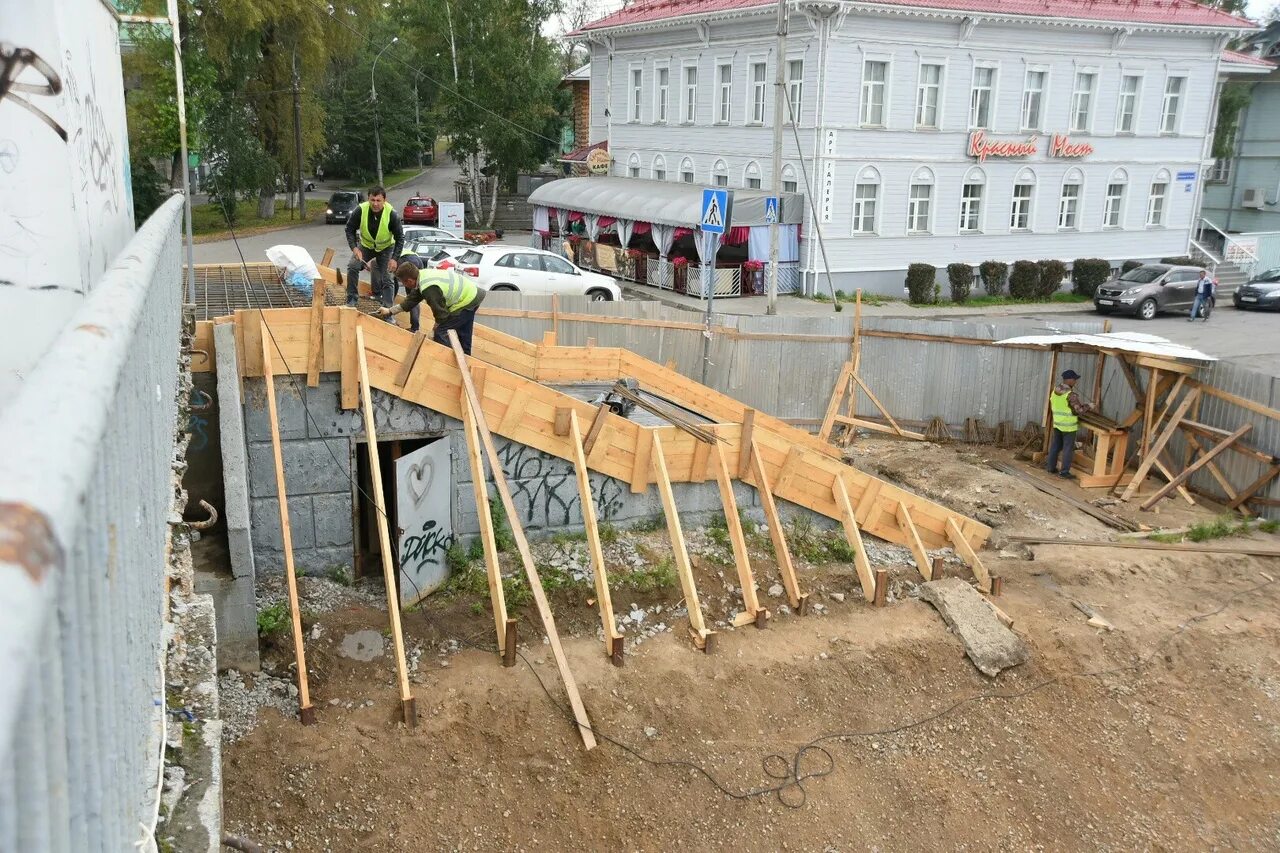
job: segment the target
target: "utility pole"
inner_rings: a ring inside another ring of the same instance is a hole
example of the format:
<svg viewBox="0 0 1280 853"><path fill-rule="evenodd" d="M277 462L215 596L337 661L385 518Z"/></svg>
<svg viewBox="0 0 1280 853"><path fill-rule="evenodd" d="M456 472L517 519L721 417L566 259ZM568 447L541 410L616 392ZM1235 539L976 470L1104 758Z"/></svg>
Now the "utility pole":
<svg viewBox="0 0 1280 853"><path fill-rule="evenodd" d="M296 168L298 199L298 217L300 221L306 221L306 201L303 162L303 144L301 132L301 122L300 79L296 46L293 52L293 116L295 143Z"/></svg>
<svg viewBox="0 0 1280 853"><path fill-rule="evenodd" d="M777 214L770 226L770 256L767 289L767 301L766 314L771 315L777 314L777 306L780 239L779 227L783 209L781 201L782 183L781 177L782 163L783 113L789 111L785 95L784 68L786 64L785 46L787 29L787 17L786 0L777 0L777 38L775 66L775 95L773 133L772 172L772 192L777 202Z"/></svg>
<svg viewBox="0 0 1280 853"><path fill-rule="evenodd" d="M376 84L376 66L383 53L398 41L398 37L393 37L391 41L379 51L372 64L371 73L371 98L375 112L374 121L376 161L377 179L378 185L383 185L383 170L380 143L380 119L377 101Z"/></svg>
<svg viewBox="0 0 1280 853"><path fill-rule="evenodd" d="M415 73L414 88L415 120L416 128L417 165L420 170L424 168L422 147L422 140L420 114L420 106L418 84L418 75Z"/></svg>
<svg viewBox="0 0 1280 853"><path fill-rule="evenodd" d="M180 22L178 12L178 0L168 0L167 9L174 51L176 87L179 127L180 154L182 167L183 191L185 198L184 213L186 237L187 271L187 302L195 304L195 280L193 247L192 208L189 173L190 169L188 147L185 101L185 88L181 49Z"/></svg>

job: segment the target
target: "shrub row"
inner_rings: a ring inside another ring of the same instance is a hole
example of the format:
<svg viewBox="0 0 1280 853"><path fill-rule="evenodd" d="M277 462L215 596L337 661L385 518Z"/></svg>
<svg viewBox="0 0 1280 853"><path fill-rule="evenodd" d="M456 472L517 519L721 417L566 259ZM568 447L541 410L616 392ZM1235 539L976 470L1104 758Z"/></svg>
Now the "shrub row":
<svg viewBox="0 0 1280 853"><path fill-rule="evenodd" d="M1068 266L1060 260L1018 261L1011 264L990 259L978 265L976 274L988 296L1003 296L1007 285L1008 295L1016 299L1040 301L1050 301L1068 275ZM1078 258L1072 263L1069 273L1074 294L1092 297L1098 286L1110 279L1112 267L1108 260L1097 258ZM941 296L941 288L937 281L937 269L930 264L916 263L909 266L905 280L911 304L936 304ZM975 268L965 263L952 263L946 267L952 302L965 303L973 293ZM1161 263L1177 265L1198 265L1191 257L1162 257ZM1143 265L1142 261L1128 260L1122 265L1121 274Z"/></svg>

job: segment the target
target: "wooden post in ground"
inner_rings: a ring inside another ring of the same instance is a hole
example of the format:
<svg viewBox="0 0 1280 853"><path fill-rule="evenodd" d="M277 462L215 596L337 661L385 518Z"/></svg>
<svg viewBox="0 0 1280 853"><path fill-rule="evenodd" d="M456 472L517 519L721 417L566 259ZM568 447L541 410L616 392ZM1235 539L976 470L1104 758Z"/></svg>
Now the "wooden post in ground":
<svg viewBox="0 0 1280 853"><path fill-rule="evenodd" d="M662 501L673 550L673 556L682 587L690 621L690 631L695 644L704 651L711 651L713 632L706 627L681 525L661 441L655 431L652 436L651 457L656 481Z"/></svg>
<svg viewBox="0 0 1280 853"><path fill-rule="evenodd" d="M1042 453L1047 456L1049 452L1053 429L1052 404L1051 399L1056 383L1057 370L1059 354L1059 346L1052 347L1047 390L1043 414L1043 421L1045 429L1042 445Z"/></svg>
<svg viewBox="0 0 1280 853"><path fill-rule="evenodd" d="M758 448L753 441L750 446L751 462L757 489L768 527L776 559L792 609L799 611L806 594L801 593L793 563L786 541L781 519L774 500L772 490Z"/></svg>
<svg viewBox="0 0 1280 853"><path fill-rule="evenodd" d="M855 553L855 569L866 600L873 601L876 593L876 584L874 575L871 569L854 511L842 477L838 473L833 482L833 495L843 526L848 541Z"/></svg>
<svg viewBox="0 0 1280 853"><path fill-rule="evenodd" d="M270 424L287 587L298 679L300 716L302 723L308 725L315 723L315 714L310 698L293 554L291 525L289 517L274 385L272 342L269 329L264 323L262 329L261 350Z"/></svg>
<svg viewBox="0 0 1280 853"><path fill-rule="evenodd" d="M508 617L492 517L490 511L483 458L476 426L463 391L461 403L461 419L467 444L468 458L472 475L473 495L476 505L485 562L498 650L506 661L508 632L514 632L514 623L508 628Z"/></svg>
<svg viewBox="0 0 1280 853"><path fill-rule="evenodd" d="M490 431L468 365L468 361L455 332L450 330L448 334L460 374L465 395L491 469L494 481L509 522L523 566L581 736L588 751L596 746L596 740L558 635L553 616L525 535ZM507 655L511 654L513 649L507 648Z"/></svg>
<svg viewBox="0 0 1280 853"><path fill-rule="evenodd" d="M395 574L396 568L392 553L382 478L381 474L366 355L363 326L357 324L355 329L360 391L363 407L363 414L381 557L390 623L398 676L403 718L407 726L416 726L415 701L410 689L400 617L400 607Z"/></svg>
<svg viewBox="0 0 1280 853"><path fill-rule="evenodd" d="M623 637L616 626L595 509L595 502L591 490L581 431L576 411L569 409L569 434L584 526L594 575L596 594L604 636L606 655L620 664Z"/></svg>
<svg viewBox="0 0 1280 853"><path fill-rule="evenodd" d="M733 489L733 480L722 446L717 442L713 450L713 465L722 501L722 505L726 521L745 608L740 625L738 619L733 620L736 627L753 622L759 627L764 627L764 622L769 616L768 612L760 606L754 577L736 500Z"/></svg>
<svg viewBox="0 0 1280 853"><path fill-rule="evenodd" d="M313 290L312 311L310 321L307 366L307 387L318 387L320 374L323 362L323 329L325 305L325 281L316 278L313 282Z"/></svg>

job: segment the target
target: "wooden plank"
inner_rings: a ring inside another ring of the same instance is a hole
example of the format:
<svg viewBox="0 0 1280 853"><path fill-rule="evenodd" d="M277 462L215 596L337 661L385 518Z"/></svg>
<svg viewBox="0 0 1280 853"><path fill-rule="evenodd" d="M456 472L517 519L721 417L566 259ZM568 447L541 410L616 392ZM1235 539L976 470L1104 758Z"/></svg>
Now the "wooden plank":
<svg viewBox="0 0 1280 853"><path fill-rule="evenodd" d="M896 508L896 516L900 527L906 535L908 547L912 553L921 574L926 581L932 580L931 562L925 549L909 510L905 503L899 502Z"/></svg>
<svg viewBox="0 0 1280 853"><path fill-rule="evenodd" d="M1235 499L1230 502L1229 508L1235 509L1243 505L1273 479L1280 475L1280 464L1274 464L1268 469L1255 481L1243 489Z"/></svg>
<svg viewBox="0 0 1280 853"><path fill-rule="evenodd" d="M1163 460L1166 458L1163 450L1156 458L1154 462L1154 467L1169 481L1173 480L1175 476ZM1190 505L1195 506L1196 502L1188 490L1184 486L1180 485L1177 489L1179 493Z"/></svg>
<svg viewBox="0 0 1280 853"><path fill-rule="evenodd" d="M596 740L562 647L554 619L503 471L497 451L468 368L468 361L455 332L451 329L448 333L467 401L491 468L494 482L504 507L543 626L550 645L581 736L588 751L596 746Z"/></svg>
<svg viewBox="0 0 1280 853"><path fill-rule="evenodd" d="M615 642L621 635L616 626L595 509L595 502L591 490L585 454L582 443L582 436L576 412L569 410L569 433L584 525L595 581L596 595L603 629L606 655L612 656Z"/></svg>
<svg viewBox="0 0 1280 853"><path fill-rule="evenodd" d="M1202 383L1197 380L1191 380L1207 395L1224 401L1275 420L1280 420L1280 410L1274 409L1265 405L1229 392L1224 391L1206 383Z"/></svg>
<svg viewBox="0 0 1280 853"><path fill-rule="evenodd" d="M1185 376L1193 374L1201 368L1195 365L1150 355L1141 354L1136 357L1135 362L1138 366L1166 373L1174 373Z"/></svg>
<svg viewBox="0 0 1280 853"><path fill-rule="evenodd" d="M1226 496L1233 501L1239 496L1232 485L1223 474L1221 470L1213 460L1207 464L1207 469L1222 488ZM1201 438L1193 433L1188 433L1184 430L1185 439L1195 443L1197 452L1203 452L1208 449L1201 443ZM1185 487L1180 487L1180 492L1186 492ZM1248 514L1247 509L1244 514Z"/></svg>
<svg viewBox="0 0 1280 853"><path fill-rule="evenodd" d="M611 410L606 404L601 404L597 409L583 444L584 453L590 457L601 434Z"/></svg>
<svg viewBox="0 0 1280 853"><path fill-rule="evenodd" d="M425 333L420 332L414 336L392 383L399 388L404 388L405 385L427 337Z"/></svg>
<svg viewBox="0 0 1280 853"><path fill-rule="evenodd" d="M689 482L700 483L706 481L707 469L711 447L709 443L699 440L695 442L689 477Z"/></svg>
<svg viewBox="0 0 1280 853"><path fill-rule="evenodd" d="M314 711L311 703L296 580L286 485L283 464L275 391L271 349L266 337L260 337L260 353L262 360L271 432L274 466L288 597L289 602L298 680L300 715L303 724L314 722Z"/></svg>
<svg viewBox="0 0 1280 853"><path fill-rule="evenodd" d="M855 310L851 349L852 372L855 376L859 374L861 350L861 335L862 291L860 287L855 292Z"/></svg>
<svg viewBox="0 0 1280 853"><path fill-rule="evenodd" d="M508 438L513 438L518 426L525 414L529 401L528 395L518 394L511 398L499 422L496 432ZM483 399L477 390L476 396L478 401Z"/></svg>
<svg viewBox="0 0 1280 853"><path fill-rule="evenodd" d="M826 409L818 435L824 441L829 440L840 405L849 390L849 384L852 373L852 362L845 362L841 367Z"/></svg>
<svg viewBox="0 0 1280 853"><path fill-rule="evenodd" d="M755 409L748 408L744 415L739 440L738 479L745 481L749 479L752 468L751 454L755 417Z"/></svg>
<svg viewBox="0 0 1280 853"><path fill-rule="evenodd" d="M507 611L496 542L486 485L486 476L479 438L469 405L461 405L461 419L467 444L468 458L472 475L473 497L477 511L495 628L499 655L505 653Z"/></svg>
<svg viewBox="0 0 1280 853"><path fill-rule="evenodd" d="M647 491L651 466L651 455L652 439L654 432L651 428L640 428L638 434L630 483L631 493L640 494Z"/></svg>
<svg viewBox="0 0 1280 853"><path fill-rule="evenodd" d="M1140 446L1140 458L1145 459L1150 455L1150 447L1155 433L1154 414L1154 407L1159 385L1159 371L1152 368L1146 389L1145 410Z"/></svg>
<svg viewBox="0 0 1280 853"><path fill-rule="evenodd" d="M1120 496L1120 500L1125 501L1129 500L1138 490L1155 462L1158 455L1177 431L1178 425L1182 418L1195 400L1199 397L1199 389L1192 389L1183 399L1149 452L1144 455L1132 480Z"/></svg>
<svg viewBox="0 0 1280 853"><path fill-rule="evenodd" d="M707 638L713 633L706 627L682 529L660 438L657 433L653 431L651 452L655 479L662 501L677 570L681 583L695 643L705 650Z"/></svg>
<svg viewBox="0 0 1280 853"><path fill-rule="evenodd" d="M1160 489L1150 498L1139 506L1144 510L1149 509L1165 496L1179 485L1187 480L1197 471L1228 448L1231 444L1251 430L1253 425L1246 423L1190 464L1170 482Z"/></svg>
<svg viewBox="0 0 1280 853"><path fill-rule="evenodd" d="M1204 543L1121 542L1102 541L1023 536L1014 535L1009 537L1011 541L1032 545L1058 545L1068 547L1089 547L1194 553L1231 554L1247 556L1280 557L1280 548L1271 548L1247 546L1243 547L1233 547L1228 543L1217 545Z"/></svg>
<svg viewBox="0 0 1280 853"><path fill-rule="evenodd" d="M557 335L555 331L545 331L542 340L542 346L552 347L556 346Z"/></svg>
<svg viewBox="0 0 1280 853"><path fill-rule="evenodd" d="M842 477L836 476L833 482L833 494L847 540L855 553L855 568L865 599L870 602L875 599L875 578L867 557L865 547L856 519L855 513Z"/></svg>
<svg viewBox="0 0 1280 853"><path fill-rule="evenodd" d="M863 527L867 526L876 504L877 498L884 484L882 480L872 479L870 483L865 487L855 509L855 518L858 524Z"/></svg>
<svg viewBox="0 0 1280 853"><path fill-rule="evenodd" d="M389 527L380 464L364 340L364 328L357 324L355 331L360 390L375 509L378 523L377 527L390 624L398 676L404 723L411 727L416 725L415 703L410 688L400 616L400 604L396 581L396 567L390 542Z"/></svg>
<svg viewBox="0 0 1280 853"><path fill-rule="evenodd" d="M356 409L359 405L359 390L356 339L356 330L359 317L358 311L353 308L342 308L339 315L341 347L341 408L345 410Z"/></svg>
<svg viewBox="0 0 1280 853"><path fill-rule="evenodd" d="M802 460L802 450L793 444L787 452L786 458L780 470L774 485L774 493L779 495L789 489Z"/></svg>
<svg viewBox="0 0 1280 853"><path fill-rule="evenodd" d="M764 465L757 447L753 441L749 447L756 487L764 513L779 570L792 608L799 609L802 595L790 553L786 542L784 529L773 496Z"/></svg>
<svg viewBox="0 0 1280 853"><path fill-rule="evenodd" d="M1173 385L1172 389L1165 395L1163 405L1152 426L1153 429L1159 429L1159 425L1164 422L1186 381L1186 376L1179 375Z"/></svg>
<svg viewBox="0 0 1280 853"><path fill-rule="evenodd" d="M761 610L753 572L733 488L733 481L723 447L717 442L714 448L712 461L716 476L742 594L745 610L754 619Z"/></svg>
<svg viewBox="0 0 1280 853"><path fill-rule="evenodd" d="M980 588L985 592L991 592L991 579L989 573L979 558L976 552L969 544L958 525L953 518L948 518L946 523L948 536L957 555L969 566L978 582Z"/></svg>
<svg viewBox="0 0 1280 853"><path fill-rule="evenodd" d="M554 433L558 436L570 436L570 421L571 417L574 413L574 409L567 407L555 407Z"/></svg>
<svg viewBox="0 0 1280 853"><path fill-rule="evenodd" d="M1047 455L1049 450L1053 427L1051 400L1053 392L1056 386L1057 376L1057 369L1059 354L1059 347L1052 347L1048 383L1043 411L1044 436L1042 444L1042 452Z"/></svg>
<svg viewBox="0 0 1280 853"><path fill-rule="evenodd" d="M335 250L332 248L326 248L320 261L319 266L332 267L332 261L335 255Z"/></svg>
<svg viewBox="0 0 1280 853"><path fill-rule="evenodd" d="M889 426L860 418L837 415L835 420L840 423L873 431L916 440L925 440L925 436L921 433L905 430L900 427L896 430Z"/></svg>
<svg viewBox="0 0 1280 853"><path fill-rule="evenodd" d="M313 280L313 289L312 313L310 323L310 334L307 364L307 387L318 387L320 374L323 362L323 332L325 305L325 289L321 280Z"/></svg>
<svg viewBox="0 0 1280 853"><path fill-rule="evenodd" d="M916 433L907 433L899 426L887 409L878 399L870 389L863 379L856 373L853 373L853 379L886 419L896 434L902 437L916 437L923 440L923 436Z"/></svg>

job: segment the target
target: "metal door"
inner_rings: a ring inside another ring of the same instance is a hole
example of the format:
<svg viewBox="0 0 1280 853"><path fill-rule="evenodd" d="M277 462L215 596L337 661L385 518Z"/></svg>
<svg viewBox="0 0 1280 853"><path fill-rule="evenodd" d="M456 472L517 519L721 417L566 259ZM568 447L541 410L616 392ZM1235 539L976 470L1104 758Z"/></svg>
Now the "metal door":
<svg viewBox="0 0 1280 853"><path fill-rule="evenodd" d="M453 541L451 510L452 481L448 440L438 439L418 449L408 453L396 460L397 533L400 570L400 594L402 605L413 603L443 585L449 574L445 556Z"/></svg>

